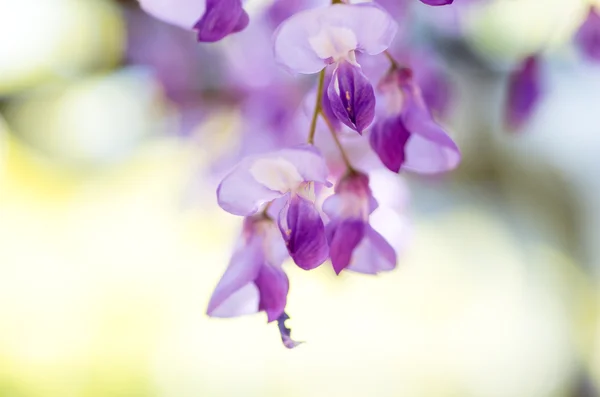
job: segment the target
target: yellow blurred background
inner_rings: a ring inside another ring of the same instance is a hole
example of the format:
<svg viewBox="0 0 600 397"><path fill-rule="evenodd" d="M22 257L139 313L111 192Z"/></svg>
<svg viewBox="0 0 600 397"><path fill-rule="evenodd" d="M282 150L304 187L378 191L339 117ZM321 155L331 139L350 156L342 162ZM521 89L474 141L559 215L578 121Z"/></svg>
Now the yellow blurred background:
<svg viewBox="0 0 600 397"><path fill-rule="evenodd" d="M184 137L176 132L184 123L182 112L149 66L130 63L127 57L128 24L137 7L108 0L0 0L0 397L396 396L409 397L595 397L600 380L600 335L596 327L600 257L600 185L598 181L600 140L600 67L578 60L568 41L585 15L586 1L498 0L475 4L459 16L466 27L462 41L480 58L503 64L545 45L550 59L550 92L527 132L515 137L497 128L504 79L453 56L450 68L460 95L450 123L464 152L464 163L454 175L441 180L407 177L411 192L412 239L394 272L373 277L356 274L335 275L329 265L308 273L286 264L291 283L288 310L294 338L308 342L291 351L281 347L277 327L260 315L228 320L206 318L206 304L227 263L241 222L216 206L210 163L236 135L236 109L213 110ZM428 18L450 18L437 9Z"/></svg>

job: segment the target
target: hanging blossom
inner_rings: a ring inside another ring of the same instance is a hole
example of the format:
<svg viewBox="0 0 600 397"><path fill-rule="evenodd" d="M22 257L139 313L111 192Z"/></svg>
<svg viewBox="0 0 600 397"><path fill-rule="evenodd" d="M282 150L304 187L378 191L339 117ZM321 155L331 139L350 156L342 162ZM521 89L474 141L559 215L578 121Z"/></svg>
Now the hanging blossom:
<svg viewBox="0 0 600 397"><path fill-rule="evenodd" d="M256 214L268 203L275 202L276 206L281 208L277 217L278 225L290 255L297 265L303 269L310 270L322 264L328 258L328 249L323 222L321 216L314 203L315 197L315 186L331 186L327 180L328 170L324 160L316 148L309 145L304 145L294 148L284 149L266 154L247 158L241 161L223 180L217 190L218 203L224 210L235 215L248 216Z"/></svg>
<svg viewBox="0 0 600 397"><path fill-rule="evenodd" d="M285 320L290 318L285 312L289 287L289 280L282 268L282 264L288 257L288 253L281 237L277 226L270 217L264 214L258 214L244 219L241 238L233 254L227 269L215 289L208 304L207 314L212 317L227 318L256 313L262 310L267 314L267 322L278 321L283 344L288 348L293 348L300 344L291 338L291 330L285 326Z"/></svg>
<svg viewBox="0 0 600 397"><path fill-rule="evenodd" d="M357 52L371 55L380 54L388 48L397 31L397 24L386 11L373 4L334 4L328 7L311 9L299 12L286 20L279 26L274 35L274 48L276 60L292 72L306 74L316 73L327 67L332 68L331 79L326 90L332 113L345 125L361 133L372 123L375 113L375 97L373 87L362 71L356 59Z"/></svg>
<svg viewBox="0 0 600 397"><path fill-rule="evenodd" d="M461 155L458 147L452 139L433 118L430 111L423 98L420 89L414 82L411 69L393 65L389 72L385 75L378 87L385 105L385 112L374 125L369 136L370 145L385 166L392 171L398 172L402 169L415 172L429 174L445 172L453 169L460 163Z"/></svg>
<svg viewBox="0 0 600 397"><path fill-rule="evenodd" d="M329 244L331 261L334 269L337 274L346 269L369 274L373 274L394 269L397 261L395 249L369 224L369 216L378 206L369 186L369 179L366 174L351 170L342 177L335 187L335 193L324 201L323 210L329 216L330 220L326 227L327 236Z"/></svg>
<svg viewBox="0 0 600 397"><path fill-rule="evenodd" d="M587 17L576 34L575 41L583 55L589 59L596 62L600 61L600 14L595 6L591 4Z"/></svg>
<svg viewBox="0 0 600 397"><path fill-rule="evenodd" d="M231 34L239 32L246 28L249 23L249 16L243 8L240 0L138 0L143 10L157 18L171 24L179 26L185 29L192 29L196 31L198 42L213 42L218 41Z"/></svg>
<svg viewBox="0 0 600 397"><path fill-rule="evenodd" d="M509 76L507 100L506 101L505 119L506 127L511 130L519 130L530 119L537 107L539 101L542 95L542 80L540 62L538 55L532 55L525 58Z"/></svg>
<svg viewBox="0 0 600 397"><path fill-rule="evenodd" d="M269 323L277 319L284 313L289 286L289 281L281 266L288 254L276 224L267 216L261 214L245 218L241 238L234 252L226 271L216 287L208 305L207 314L213 317L232 317L264 311L267 315Z"/></svg>

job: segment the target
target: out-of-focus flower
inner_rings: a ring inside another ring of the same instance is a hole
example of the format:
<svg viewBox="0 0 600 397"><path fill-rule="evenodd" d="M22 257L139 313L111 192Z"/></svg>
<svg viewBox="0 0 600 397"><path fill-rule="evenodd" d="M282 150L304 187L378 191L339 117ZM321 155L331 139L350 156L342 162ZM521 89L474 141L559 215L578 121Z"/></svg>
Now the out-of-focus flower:
<svg viewBox="0 0 600 397"><path fill-rule="evenodd" d="M206 10L203 16L193 27L197 32L198 41L205 42L214 42L222 39L230 34L238 32L246 28L249 23L249 16L242 7L241 0L206 0Z"/></svg>
<svg viewBox="0 0 600 397"><path fill-rule="evenodd" d="M363 273L375 274L380 271L392 270L396 265L396 253L393 247L377 232L369 225L369 216L378 206L371 192L369 185L369 179L366 174L350 171L336 185L335 194L327 198L323 204L323 210L331 219L326 227L327 237L329 242L331 262L336 273L339 274L342 270L347 269Z"/></svg>
<svg viewBox="0 0 600 397"><path fill-rule="evenodd" d="M360 133L372 123L375 112L375 99L372 86L362 71L356 59L357 52L372 55L379 54L388 48L397 31L397 25L390 15L382 9L371 4L348 5L344 4L335 4L328 7L312 9L300 12L283 22L275 33L274 45L276 58L279 62L293 72L308 74L317 73L327 66L332 65L332 78L326 90L332 112L341 122Z"/></svg>
<svg viewBox="0 0 600 397"><path fill-rule="evenodd" d="M540 61L538 55L532 55L525 58L514 70L509 76L507 97L506 102L505 119L506 127L511 130L519 130L530 119L537 107L539 101L542 95L542 78L541 74Z"/></svg>
<svg viewBox="0 0 600 397"><path fill-rule="evenodd" d="M198 41L205 42L212 42L220 40L230 34L243 30L249 24L249 16L243 8L240 0L139 0L142 9L155 17L168 23L176 25L186 29L195 29Z"/></svg>
<svg viewBox="0 0 600 397"><path fill-rule="evenodd" d="M286 304L289 282L287 277L281 266L288 255L276 225L271 219L261 214L245 218L241 238L225 273L217 285L208 305L207 314L213 317L232 317L265 311L269 322L276 320L283 314Z"/></svg>
<svg viewBox="0 0 600 397"><path fill-rule="evenodd" d="M589 10L587 18L581 26L575 36L575 41L583 55L589 59L595 61L600 61L600 15L596 7L592 5Z"/></svg>
<svg viewBox="0 0 600 397"><path fill-rule="evenodd" d="M216 191L220 207L235 215L249 216L257 213L263 205L276 200L276 206L280 206L278 222L281 233L290 254L298 266L306 270L317 267L327 259L328 249L323 222L314 202L314 194L315 184L330 186L327 181L328 169L318 150L312 146L306 145L294 148L284 149L258 156L249 157L241 161L223 180Z"/></svg>
<svg viewBox="0 0 600 397"><path fill-rule="evenodd" d="M440 173L453 169L459 164L461 157L459 149L452 139L434 119L423 99L420 89L414 82L411 69L393 67L380 83L379 88L386 102L386 114L374 124L370 137L371 146L386 167L395 172L399 172L401 168L413 172L429 174Z"/></svg>

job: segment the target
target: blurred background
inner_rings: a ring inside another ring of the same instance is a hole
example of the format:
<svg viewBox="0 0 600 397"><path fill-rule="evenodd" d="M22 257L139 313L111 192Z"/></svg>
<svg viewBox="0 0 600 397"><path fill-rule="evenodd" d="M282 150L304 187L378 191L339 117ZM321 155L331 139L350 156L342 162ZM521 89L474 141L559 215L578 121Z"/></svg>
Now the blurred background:
<svg viewBox="0 0 600 397"><path fill-rule="evenodd" d="M272 76L268 39L278 17L277 3L251 0L247 6L253 22L248 30L214 45L196 44L193 33L162 23L141 12L136 1L90 0L0 0L0 397L383 396L424 397L587 397L600 395L600 334L597 328L600 256L600 66L582 57L571 42L591 3L581 0L456 0L453 6L429 8L416 0L381 1L399 16L401 41L428 51L446 81L432 85L434 90L448 89L450 100L442 118L463 150L463 162L457 171L443 177L402 176L410 192L410 204L403 211L410 224L410 239L394 272L373 277L350 273L336 277L328 264L308 273L286 264L291 283L288 308L294 338L308 342L290 352L281 345L277 328L261 314L232 320L210 319L204 314L208 299L227 264L242 221L217 208L214 191L222 172L241 154L240 141L263 148L261 137L244 132L262 129L264 106L285 102L289 112L303 101L287 89L256 106L255 96L273 92L272 85L310 86L314 79ZM508 75L520 59L533 52L543 56L544 95L532 119L517 133L504 130L503 117Z"/></svg>

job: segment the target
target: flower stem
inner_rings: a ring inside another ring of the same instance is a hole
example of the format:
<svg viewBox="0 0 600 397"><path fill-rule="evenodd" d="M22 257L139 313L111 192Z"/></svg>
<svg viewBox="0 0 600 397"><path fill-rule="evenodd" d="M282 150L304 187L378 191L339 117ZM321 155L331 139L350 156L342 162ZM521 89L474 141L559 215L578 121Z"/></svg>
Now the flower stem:
<svg viewBox="0 0 600 397"><path fill-rule="evenodd" d="M390 62L391 64L391 68L394 69L399 69L401 68L400 65L393 57L389 52L390 51L386 50L383 52L384 54Z"/></svg>
<svg viewBox="0 0 600 397"><path fill-rule="evenodd" d="M346 166L349 172L354 173L356 171L351 164L346 152L343 147L336 132L331 123L327 118L323 112L319 112L327 125L329 129L333 139L340 152L342 159Z"/></svg>
<svg viewBox="0 0 600 397"><path fill-rule="evenodd" d="M310 144L314 144L314 139L316 128L317 120L318 116L322 109L322 93L324 84L325 74L325 68L320 73L318 83L315 106L311 121L307 142Z"/></svg>

